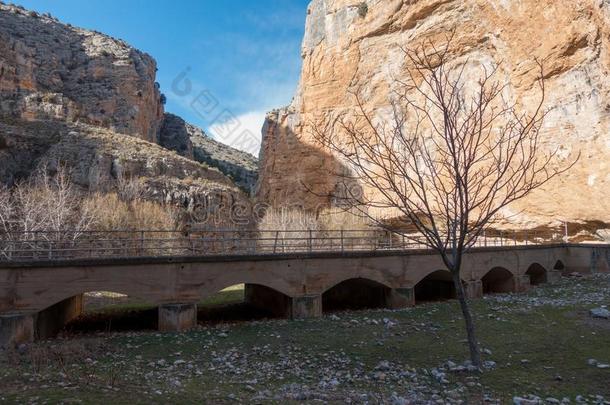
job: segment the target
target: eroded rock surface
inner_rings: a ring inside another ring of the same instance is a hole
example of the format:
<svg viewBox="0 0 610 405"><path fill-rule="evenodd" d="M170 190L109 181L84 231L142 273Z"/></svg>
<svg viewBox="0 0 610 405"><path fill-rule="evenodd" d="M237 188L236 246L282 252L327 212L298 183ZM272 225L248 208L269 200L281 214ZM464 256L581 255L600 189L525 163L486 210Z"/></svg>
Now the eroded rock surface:
<svg viewBox="0 0 610 405"><path fill-rule="evenodd" d="M184 121L179 117L172 114L165 114L160 134L160 145L177 152L181 155L216 168L229 177L240 187L250 193L255 189L258 173L258 161L252 155L228 146L216 141L210 137L201 129Z"/></svg>
<svg viewBox="0 0 610 405"><path fill-rule="evenodd" d="M205 215L213 214L219 209L229 209L237 205L242 212L249 212L251 204L247 195L219 170L181 156L158 145L99 127L55 121L0 120L0 134L4 134L9 141L10 149L0 150L0 178L17 180L30 174L38 165L44 164L51 173L61 165L69 167L72 181L83 189L92 192L105 192L113 190L120 179L139 179L145 188L145 197L160 202L167 203L183 208L197 216L197 222L205 220Z"/></svg>
<svg viewBox="0 0 610 405"><path fill-rule="evenodd" d="M60 23L56 19L12 6L0 5L0 113L26 119L58 119L73 122L82 122L111 129L117 132L135 136L151 142L156 142L163 115L163 107L159 88L155 83L156 63L152 57L133 48L124 42L99 33L81 29Z"/></svg>
<svg viewBox="0 0 610 405"><path fill-rule="evenodd" d="M264 201L280 204L303 204L310 208L331 202L322 196L332 194L337 186L336 178L329 169L340 165L336 158L319 148L312 139L313 118L352 109L356 103L350 92L358 88L365 94L366 108L372 112L382 111L390 105L388 95L394 77L401 77L404 58L399 47L413 47L425 40L441 41L450 30L457 31L453 44L456 64L466 64L467 74L476 75L481 65L490 66L501 64L497 78L508 85L508 93L526 109L533 107L540 97L540 91L535 85L537 73L534 58L545 59L547 86L546 107L551 108L543 129L543 150L557 152L559 163L568 163L582 151L581 159L573 169L504 213L515 214L509 221L524 226L553 225L561 222L610 221L610 170L609 65L610 3L599 0L501 0L368 0L366 11L361 6L362 2L343 0L313 0L308 9L307 27L302 49L303 65L299 88L291 106L268 115L262 147L259 197Z"/></svg>
<svg viewBox="0 0 610 405"><path fill-rule="evenodd" d="M53 17L0 2L0 185L12 185L26 178L43 163L51 172L59 165L68 166L74 182L84 190L92 192L112 191L120 179L138 178L145 186L147 198L180 206L193 214L196 223L222 209L232 210L235 205L240 215L245 216L251 205L247 194L243 192L256 176L256 159L246 159L237 151L206 138L202 131L185 123L180 118L164 113L163 97L156 81L156 62L152 57L135 49L123 41L98 33L63 24Z"/></svg>

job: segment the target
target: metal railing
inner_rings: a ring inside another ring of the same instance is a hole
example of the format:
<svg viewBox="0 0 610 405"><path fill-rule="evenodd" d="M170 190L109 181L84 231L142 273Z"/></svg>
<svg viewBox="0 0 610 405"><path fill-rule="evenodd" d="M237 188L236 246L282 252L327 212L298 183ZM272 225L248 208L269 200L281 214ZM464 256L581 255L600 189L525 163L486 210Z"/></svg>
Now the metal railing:
<svg viewBox="0 0 610 405"><path fill-rule="evenodd" d="M0 262L71 260L76 259L203 256L236 255L273 255L301 253L399 251L413 249L428 249L421 237L377 230L348 230L326 231L313 230L291 231L276 230L266 231L232 230L178 231L148 231L97 231L75 232L69 231L53 232L45 231L10 233L0 234ZM475 247L493 247L549 244L564 242L560 236L545 236L523 231L514 232L490 230L483 233L476 241Z"/></svg>

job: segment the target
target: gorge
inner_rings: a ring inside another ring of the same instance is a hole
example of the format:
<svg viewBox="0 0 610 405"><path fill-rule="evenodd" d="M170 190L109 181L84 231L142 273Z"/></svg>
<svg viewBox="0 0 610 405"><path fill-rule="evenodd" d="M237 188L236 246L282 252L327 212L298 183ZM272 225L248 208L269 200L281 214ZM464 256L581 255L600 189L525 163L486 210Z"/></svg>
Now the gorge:
<svg viewBox="0 0 610 405"><path fill-rule="evenodd" d="M466 65L466 72L476 79L480 66L499 66L499 78L506 87L507 98L523 101L525 109L533 107L541 96L536 83L536 59L544 60L547 92L545 106L549 111L542 130L545 151L558 153L558 161L568 161L581 153L581 158L573 169L503 213L508 222L523 228L556 227L568 222L574 231L583 230L594 233L599 229L610 228L610 202L608 195L610 145L608 103L610 84L608 77L610 50L610 7L607 2L596 0L563 1L559 0L486 1L472 0L371 0L364 2L344 0L315 0L310 3L302 49L303 65L298 90L291 105L269 113L263 133L260 168L260 200L275 204L304 205L307 209L332 203L325 195L332 195L338 185L337 173L342 163L313 140L313 121L355 109L355 89L365 94L365 106L372 114L388 112L392 82L401 76L404 59L400 47L412 48L428 40L441 41L448 32L455 31L453 55L457 66ZM295 160L301 161L296 172L286 175Z"/></svg>
<svg viewBox="0 0 610 405"><path fill-rule="evenodd" d="M568 222L575 232L607 235L610 209L608 194L610 143L608 105L610 82L608 78L610 5L600 0L559 1L399 0L312 0L307 10L307 22L302 47L303 66L298 89L291 105L269 113L264 127L260 160L214 141L200 129L163 110L165 98L155 80L156 60L119 39L64 24L53 17L11 5L0 5L0 181L9 186L28 177L42 161L52 169L61 164L71 167L75 183L87 190L107 192L122 177L138 177L145 183L149 198L191 209L210 192L222 192L223 204L297 206L310 209L332 205L328 197L338 186L336 173L341 166L340 160L315 142L312 136L312 119L354 109L353 90L358 87L368 95L365 108L381 113L388 108L392 81L402 73L401 46L414 46L428 39L438 39L448 31L455 30L455 63L474 75L478 66L500 66L499 74L507 89L507 96L522 101L525 109L534 105L540 94L535 84L534 58L545 59L548 115L543 128L544 150L557 152L559 161L570 161L580 152L582 156L574 168L503 213L508 222L523 228L559 227Z"/></svg>

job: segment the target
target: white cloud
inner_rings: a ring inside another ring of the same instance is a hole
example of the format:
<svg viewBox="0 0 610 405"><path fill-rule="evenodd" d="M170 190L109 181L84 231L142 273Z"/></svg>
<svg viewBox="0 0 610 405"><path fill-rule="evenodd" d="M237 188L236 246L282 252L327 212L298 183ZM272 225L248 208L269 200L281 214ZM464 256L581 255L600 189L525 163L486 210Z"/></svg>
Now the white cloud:
<svg viewBox="0 0 610 405"><path fill-rule="evenodd" d="M250 111L221 123L217 123L213 125L208 129L208 133L216 140L232 147L249 153L255 156L259 155L261 145L262 133L262 128L265 120L266 112L262 111Z"/></svg>

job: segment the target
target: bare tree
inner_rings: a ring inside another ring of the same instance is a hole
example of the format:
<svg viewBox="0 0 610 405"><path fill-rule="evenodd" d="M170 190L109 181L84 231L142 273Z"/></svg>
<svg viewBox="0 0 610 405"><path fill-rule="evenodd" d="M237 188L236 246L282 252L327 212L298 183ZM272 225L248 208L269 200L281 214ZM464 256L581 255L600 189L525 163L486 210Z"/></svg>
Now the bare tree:
<svg viewBox="0 0 610 405"><path fill-rule="evenodd" d="M481 74L476 80L467 79L472 72L465 67L470 63L451 64L451 35L441 48L429 41L414 49L402 49L405 59L405 80L394 79L390 119L384 120L365 107L362 87L354 94L357 107L355 112L345 112L331 118L327 117L313 124L313 137L341 159L349 169L349 174L342 177L345 184L341 198L355 207L367 207L360 210L379 226L388 228L387 222L368 213L370 208L390 210L407 220L419 232L418 240L437 252L451 273L465 322L472 363L479 368L481 363L475 328L461 276L463 255L504 208L529 194L573 166L575 161L562 169L553 161L554 151L545 151L541 145L540 128L547 113L544 109L545 87L542 63L535 61L540 74L537 80L541 95L532 111L527 112L515 101L507 100L506 86L495 79L499 68L480 66ZM360 188L349 187L352 183L360 184ZM363 188L365 193L353 191Z"/></svg>
<svg viewBox="0 0 610 405"><path fill-rule="evenodd" d="M11 229L11 221L15 214L15 209L11 197L10 191L5 186L0 186L0 257L5 256L10 249L8 241Z"/></svg>
<svg viewBox="0 0 610 405"><path fill-rule="evenodd" d="M41 242L57 243L62 242L73 242L82 236L83 232L89 229L93 222L93 214L86 205L82 205L82 197L71 181L67 169L62 167L52 176L48 175L46 166L42 166L29 180L18 184L11 189L4 188L0 189L0 240L4 240L1 250L6 257L15 247L28 247L38 249Z"/></svg>
<svg viewBox="0 0 610 405"><path fill-rule="evenodd" d="M72 182L68 169L61 165L53 176L49 176L47 167L43 165L28 188L18 187L18 193L23 194L24 189L32 201L29 205L34 209L42 209L43 213L38 223L39 227L44 225L44 230L53 231L56 241L74 240L80 237L82 233L90 228L93 222L93 214L83 202L83 195L77 190Z"/></svg>

